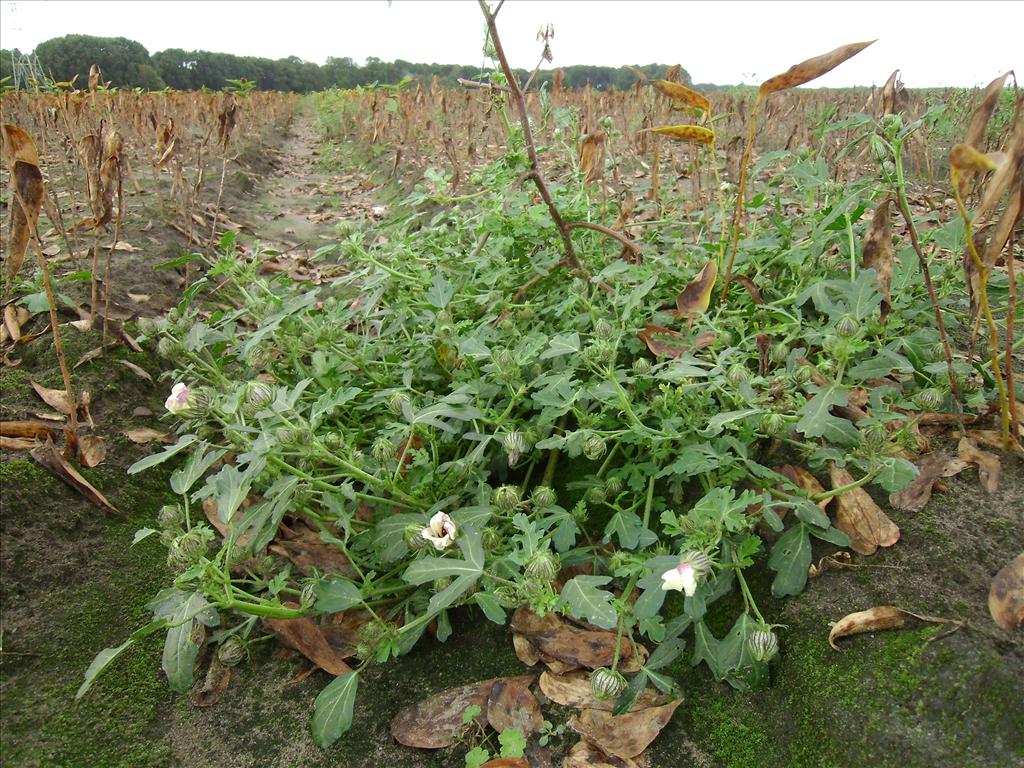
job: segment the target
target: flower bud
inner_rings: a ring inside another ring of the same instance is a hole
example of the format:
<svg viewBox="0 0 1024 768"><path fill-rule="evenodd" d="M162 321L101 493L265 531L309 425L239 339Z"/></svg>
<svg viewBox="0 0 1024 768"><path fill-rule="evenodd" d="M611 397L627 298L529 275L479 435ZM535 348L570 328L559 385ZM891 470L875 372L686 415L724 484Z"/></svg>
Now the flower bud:
<svg viewBox="0 0 1024 768"><path fill-rule="evenodd" d="M223 666L228 667L233 667L244 661L248 654L248 650L244 641L236 635L231 635L221 642L218 648L217 657Z"/></svg>
<svg viewBox="0 0 1024 768"><path fill-rule="evenodd" d="M431 588L433 593L437 594L445 590L451 585L452 579L449 577L442 577L434 580Z"/></svg>
<svg viewBox="0 0 1024 768"><path fill-rule="evenodd" d="M600 667L592 671L590 679L591 691L594 697L599 700L608 700L615 699L627 689L627 682L621 673L604 667Z"/></svg>
<svg viewBox="0 0 1024 768"><path fill-rule="evenodd" d="M601 339L607 340L611 338L614 333L614 329L610 323L604 319L600 319L595 323L593 331L594 335Z"/></svg>
<svg viewBox="0 0 1024 768"><path fill-rule="evenodd" d="M518 589L512 585L503 585L496 587L492 593L502 607L508 609L514 609L519 607L522 603L518 593Z"/></svg>
<svg viewBox="0 0 1024 768"><path fill-rule="evenodd" d="M754 660L760 662L768 662L778 654L778 638L769 628L754 630L748 638L748 647Z"/></svg>
<svg viewBox="0 0 1024 768"><path fill-rule="evenodd" d="M502 544L502 537L500 532L497 528L490 526L482 528L481 535L481 543L485 551L491 552L497 549Z"/></svg>
<svg viewBox="0 0 1024 768"><path fill-rule="evenodd" d="M267 383L260 381L252 381L246 385L245 399L242 407L243 411L246 415L252 415L265 408L272 402L274 395L272 387Z"/></svg>
<svg viewBox="0 0 1024 768"><path fill-rule="evenodd" d="M146 317L139 317L137 320L137 326L140 332L141 333L148 337L154 336L159 330L159 325L154 318Z"/></svg>
<svg viewBox="0 0 1024 768"><path fill-rule="evenodd" d="M760 431L767 436L774 437L783 433L786 427L786 419L779 413L772 412L762 414L760 418Z"/></svg>
<svg viewBox="0 0 1024 768"><path fill-rule="evenodd" d="M789 354L789 346L784 342L778 342L770 347L769 357L771 361L777 364L785 362Z"/></svg>
<svg viewBox="0 0 1024 768"><path fill-rule="evenodd" d="M595 461L599 460L607 453L607 445L605 439L598 435L591 435L585 439L583 447L583 453L588 460Z"/></svg>
<svg viewBox="0 0 1024 768"><path fill-rule="evenodd" d="M428 543L427 539L422 536L423 527L415 523L411 523L404 528L403 535L403 539L406 545L412 550L417 550L425 547Z"/></svg>
<svg viewBox="0 0 1024 768"><path fill-rule="evenodd" d="M557 555L546 549L536 552L527 563L524 569L524 573L527 578L550 582L556 577L560 569L560 562Z"/></svg>
<svg viewBox="0 0 1024 768"><path fill-rule="evenodd" d="M387 404L388 409L396 416L402 416L404 411L404 406L410 402L408 398L403 392L394 392L389 398Z"/></svg>
<svg viewBox="0 0 1024 768"><path fill-rule="evenodd" d="M504 513L510 513L516 509L520 504L521 498L518 487L510 485L504 485L494 490L492 497L492 504Z"/></svg>
<svg viewBox="0 0 1024 768"><path fill-rule="evenodd" d="M837 322L835 327L837 335L843 338L849 338L855 336L860 329L860 325L854 316L850 315L843 315Z"/></svg>
<svg viewBox="0 0 1024 768"><path fill-rule="evenodd" d="M316 601L316 582L312 581L308 581L304 584L300 594L300 604L303 609L312 607Z"/></svg>
<svg viewBox="0 0 1024 768"><path fill-rule="evenodd" d="M528 448L524 435L520 432L514 431L505 434L503 438L503 445L508 455L508 463L509 467L515 467L519 460L522 453L527 452Z"/></svg>
<svg viewBox="0 0 1024 768"><path fill-rule="evenodd" d="M882 162L890 158L889 149L882 137L877 134L872 134L869 140L869 146L872 157L878 162Z"/></svg>
<svg viewBox="0 0 1024 768"><path fill-rule="evenodd" d="M643 376L647 374L651 371L652 366L649 360L641 357L634 360L632 364L632 370L635 375L639 376Z"/></svg>
<svg viewBox="0 0 1024 768"><path fill-rule="evenodd" d="M180 528L184 522L184 513L181 507L176 504L170 504L162 506L157 515L157 519L159 524L163 529L167 530Z"/></svg>
<svg viewBox="0 0 1024 768"><path fill-rule="evenodd" d="M599 486L597 487L592 487L588 489L585 495L585 499L588 503L595 504L601 504L605 502L608 497L604 488Z"/></svg>
<svg viewBox="0 0 1024 768"><path fill-rule="evenodd" d="M609 497L615 497L622 492L624 488L624 484L621 478L617 477L609 477L605 483L604 490Z"/></svg>
<svg viewBox="0 0 1024 768"><path fill-rule="evenodd" d="M738 363L730 367L726 375L729 382L734 386L738 386L746 382L749 378L749 372L746 367Z"/></svg>
<svg viewBox="0 0 1024 768"><path fill-rule="evenodd" d="M933 411L939 408L943 403L945 398L942 392L935 388L927 388L919 392L914 396L914 400L917 405L924 410Z"/></svg>
<svg viewBox="0 0 1024 768"><path fill-rule="evenodd" d="M553 489L547 486L538 486L532 491L531 499L533 506L537 509L546 509L553 506L557 503L557 496Z"/></svg>
<svg viewBox="0 0 1024 768"><path fill-rule="evenodd" d="M182 348L179 342L175 339L168 337L162 337L157 344L157 352L162 357L170 359L176 358L181 353Z"/></svg>

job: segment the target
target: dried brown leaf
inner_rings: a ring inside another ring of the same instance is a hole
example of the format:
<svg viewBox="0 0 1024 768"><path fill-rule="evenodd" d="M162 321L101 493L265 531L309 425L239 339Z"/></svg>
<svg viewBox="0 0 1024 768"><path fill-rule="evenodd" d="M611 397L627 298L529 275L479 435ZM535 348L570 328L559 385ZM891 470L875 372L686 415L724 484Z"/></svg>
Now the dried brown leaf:
<svg viewBox="0 0 1024 768"><path fill-rule="evenodd" d="M190 699L195 706L202 707L209 707L218 704L229 686L231 675L231 670L223 665L216 654L214 654L203 683L191 692Z"/></svg>
<svg viewBox="0 0 1024 768"><path fill-rule="evenodd" d="M828 570L842 570L852 567L852 558L849 552L843 551L839 551L834 554L820 558L816 564L812 563L809 567L808 574L809 578L816 578Z"/></svg>
<svg viewBox="0 0 1024 768"><path fill-rule="evenodd" d="M270 552L289 559L298 570L307 575L311 575L314 570L322 574L336 574L353 577L358 575L350 561L336 545L323 541L317 533L300 522L292 528L282 525L276 540L269 548Z"/></svg>
<svg viewBox="0 0 1024 768"><path fill-rule="evenodd" d="M0 435L0 449L7 450L31 450L39 445L38 441L33 438L15 437L11 437Z"/></svg>
<svg viewBox="0 0 1024 768"><path fill-rule="evenodd" d="M533 681L532 677L526 680L521 678L499 679L493 685L488 698L486 710L488 723L499 733L509 728L516 729L525 736L538 732L543 728L544 720L537 698L529 691L529 684Z"/></svg>
<svg viewBox="0 0 1024 768"><path fill-rule="evenodd" d="M958 452L961 459L966 462L977 467L981 484L987 493L995 493L998 489L1001 466L1000 459L996 454L979 449L974 439L965 436L958 442Z"/></svg>
<svg viewBox="0 0 1024 768"><path fill-rule="evenodd" d="M121 514L108 500L65 460L51 440L47 439L46 443L38 447L31 452L32 458L39 464L52 472L91 502L116 514Z"/></svg>
<svg viewBox="0 0 1024 768"><path fill-rule="evenodd" d="M4 160L11 174L10 184L12 193L8 202L9 212L6 280L11 281L19 273L32 235L36 228L44 197L44 183L39 164L38 153L31 137L22 129L5 122L2 126L2 151Z"/></svg>
<svg viewBox="0 0 1024 768"><path fill-rule="evenodd" d="M890 210L891 198L886 198L877 208L863 246L863 263L866 268L877 270L876 283L884 298L880 309L880 319L884 324L891 310L891 296L890 289L894 266Z"/></svg>
<svg viewBox="0 0 1024 768"><path fill-rule="evenodd" d="M577 671L561 675L546 671L540 675L539 685L542 692L551 700L563 706L584 709L611 711L615 705L614 701L596 699L592 692L588 672ZM668 698L648 688L640 694L630 711L652 707L666 703Z"/></svg>
<svg viewBox="0 0 1024 768"><path fill-rule="evenodd" d="M915 463L918 469L918 474L904 490L890 494L889 502L896 509L916 512L922 510L929 501L936 481L940 478L951 477L957 474L968 466L967 462L958 458L953 458L940 450L920 457Z"/></svg>
<svg viewBox="0 0 1024 768"><path fill-rule="evenodd" d="M897 629L903 627L906 621L906 616L902 610L894 606L880 606L863 611L852 613L844 617L834 625L829 634L829 643L833 649L840 650L834 640L856 634L892 629Z"/></svg>
<svg viewBox="0 0 1024 768"><path fill-rule="evenodd" d="M129 361L121 359L119 362L140 378L141 378L153 384L152 376L149 373L139 366Z"/></svg>
<svg viewBox="0 0 1024 768"><path fill-rule="evenodd" d="M105 440L101 436L88 435L86 436L80 436L78 444L79 454L79 459L84 466L91 468L97 466L105 460L106 452Z"/></svg>
<svg viewBox="0 0 1024 768"><path fill-rule="evenodd" d="M589 183L601 180L604 174L606 135L602 130L594 133L585 134L581 139L580 152L580 167L585 175L585 182Z"/></svg>
<svg viewBox="0 0 1024 768"><path fill-rule="evenodd" d="M670 703L615 716L600 710L587 709L571 719L569 725L581 736L594 744L607 754L618 758L633 758L641 754L658 735L669 721L682 700L678 699Z"/></svg>
<svg viewBox="0 0 1024 768"><path fill-rule="evenodd" d="M21 322L19 322L18 309L15 304L8 304L3 311L3 324L11 340L17 342L21 337Z"/></svg>
<svg viewBox="0 0 1024 768"><path fill-rule="evenodd" d="M683 141L699 143L709 145L714 143L715 139L715 135L713 131L702 126L692 125L677 125L675 126L660 126L649 129L651 131L658 134L677 141Z"/></svg>
<svg viewBox="0 0 1024 768"><path fill-rule="evenodd" d="M562 764L562 768L640 768L640 764L629 758L623 758L606 755L595 745L583 738L567 754Z"/></svg>
<svg viewBox="0 0 1024 768"><path fill-rule="evenodd" d="M717 265L714 259L710 259L698 275L694 277L676 299L676 319L685 318L691 323L699 315L707 310L717 276Z"/></svg>
<svg viewBox="0 0 1024 768"><path fill-rule="evenodd" d="M283 644L297 651L325 671L336 676L352 671L340 655L328 642L320 628L313 619L304 617L296 619L266 619L265 623L276 635ZM298 607L292 603L288 607Z"/></svg>
<svg viewBox="0 0 1024 768"><path fill-rule="evenodd" d="M30 380L30 384L39 396L45 403L59 412L66 415L70 415L71 411L71 405L66 392L62 390L46 388Z"/></svg>
<svg viewBox="0 0 1024 768"><path fill-rule="evenodd" d="M770 78L761 84L759 91L761 97L769 94L799 86L818 78L871 45L875 41L868 41L844 45L827 53L804 61L793 66L784 73Z"/></svg>
<svg viewBox="0 0 1024 768"><path fill-rule="evenodd" d="M511 624L513 630L523 635L544 655L576 668L583 667L591 669L611 665L615 655L616 637L615 632L582 630L570 625L553 612L541 617L524 607L520 607L514 614ZM637 662L633 653L634 643L622 643L620 662L622 671L635 671ZM644 648L637 643L637 648Z"/></svg>
<svg viewBox="0 0 1024 768"><path fill-rule="evenodd" d="M998 102L999 96L1006 79L1012 73L1008 71L991 81L986 87L982 94L980 102L973 112L965 134L964 143L980 151L984 152L984 135L989 122ZM963 197L969 189L973 172L961 176L959 186L959 194Z"/></svg>
<svg viewBox="0 0 1024 768"><path fill-rule="evenodd" d="M76 369L84 364L100 357L103 355L104 349L101 345L86 352L82 356L74 365L72 369Z"/></svg>
<svg viewBox="0 0 1024 768"><path fill-rule="evenodd" d="M142 445L157 441L163 443L173 443L175 440L174 436L169 433L150 428L137 428L139 429L128 430L124 433L126 437L134 443Z"/></svg>
<svg viewBox="0 0 1024 768"><path fill-rule="evenodd" d="M1008 631L1024 629L1024 553L1022 553L1000 570L995 577L991 586L988 601L989 609L993 619L1000 627Z"/></svg>
<svg viewBox="0 0 1024 768"><path fill-rule="evenodd" d="M0 421L0 436L15 438L36 438L42 440L48 437L54 437L54 431L51 426L43 423L31 421L17 420L13 421Z"/></svg>
<svg viewBox="0 0 1024 768"><path fill-rule="evenodd" d="M835 526L850 537L851 547L861 555L871 555L880 547L888 547L894 545L900 538L900 529L878 506L863 488L858 487L835 496L836 512ZM833 489L853 483L853 479L849 472L833 464L830 467L831 482Z"/></svg>
<svg viewBox="0 0 1024 768"><path fill-rule="evenodd" d="M678 104L689 107L694 107L707 112L711 111L710 101L701 93L681 84L666 79L664 80L653 80L649 81L659 92L668 97Z"/></svg>
<svg viewBox="0 0 1024 768"><path fill-rule="evenodd" d="M536 665L540 660L540 654L532 643L524 636L513 631L513 647L518 658L525 664L531 667Z"/></svg>
<svg viewBox="0 0 1024 768"><path fill-rule="evenodd" d="M811 472L803 467L786 464L781 466L775 467L775 471L782 475L799 487L808 495L812 496L824 493L824 488ZM819 508L823 511L827 508L828 500L818 501Z"/></svg>

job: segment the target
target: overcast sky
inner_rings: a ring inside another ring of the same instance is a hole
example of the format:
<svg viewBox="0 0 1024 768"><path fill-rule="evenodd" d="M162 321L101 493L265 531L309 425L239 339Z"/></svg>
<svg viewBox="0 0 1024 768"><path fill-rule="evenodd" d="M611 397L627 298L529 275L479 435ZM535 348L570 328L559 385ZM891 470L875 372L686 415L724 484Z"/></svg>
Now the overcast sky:
<svg viewBox="0 0 1024 768"><path fill-rule="evenodd" d="M908 87L982 85L1009 69L1016 69L1024 80L1024 1L989 2L683 2L508 0L499 15L499 31L514 66L532 69L539 57L538 28L549 22L555 26L554 65L680 63L696 82L758 83L797 62L846 43L877 38L878 42L814 84L834 87L883 83L897 67ZM330 56L350 57L360 64L369 56L429 63L482 64L483 16L473 0L367 0L340 2L213 1L69 2L62 0L0 0L0 47L29 51L46 39L72 33L127 37L142 43L151 53L172 47L278 58L294 55L321 64Z"/></svg>

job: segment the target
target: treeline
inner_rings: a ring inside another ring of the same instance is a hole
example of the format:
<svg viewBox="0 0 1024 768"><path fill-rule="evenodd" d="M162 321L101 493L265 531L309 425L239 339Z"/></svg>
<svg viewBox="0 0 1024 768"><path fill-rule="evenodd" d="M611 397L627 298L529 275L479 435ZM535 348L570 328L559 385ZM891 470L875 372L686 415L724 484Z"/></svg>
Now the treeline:
<svg viewBox="0 0 1024 768"><path fill-rule="evenodd" d="M429 80L436 76L441 85L454 86L459 78L471 79L481 75L478 67L457 65L416 63L399 60L387 62L371 57L361 66L348 57L329 58L323 66L293 57L277 60L204 51L169 49L151 55L140 43L122 37L112 38L77 35L69 35L40 43L29 57L16 50L0 50L0 78L12 78L6 84L24 87L32 80L24 73L39 70L55 82L67 82L77 75L79 84L86 84L90 66L95 63L102 69L103 79L114 86L158 90L168 87L181 90L222 89L229 79L255 81L257 89L306 93L333 88L351 88L378 83L396 83L406 78ZM630 88L636 81L636 75L627 67L576 65L562 67L564 88L580 88L588 85L603 90ZM662 76L668 67L659 63L638 67L651 76ZM536 82L550 82L554 76L552 70L542 70ZM680 76L682 82L690 83L689 73L682 69Z"/></svg>

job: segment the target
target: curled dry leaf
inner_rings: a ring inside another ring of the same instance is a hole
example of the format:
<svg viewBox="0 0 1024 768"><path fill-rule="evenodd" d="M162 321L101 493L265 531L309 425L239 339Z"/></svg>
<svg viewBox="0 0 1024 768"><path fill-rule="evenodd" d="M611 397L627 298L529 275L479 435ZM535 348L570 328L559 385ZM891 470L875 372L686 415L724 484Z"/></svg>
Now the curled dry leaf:
<svg viewBox="0 0 1024 768"><path fill-rule="evenodd" d="M900 628L904 626L906 621L906 616L902 610L894 606L880 606L863 611L852 613L844 617L834 625L829 634L829 643L833 649L840 650L834 641L840 638L863 633Z"/></svg>
<svg viewBox="0 0 1024 768"><path fill-rule="evenodd" d="M823 557L816 564L812 563L809 567L808 574L809 578L816 578L828 570L853 568L852 557L849 552L844 551L840 551L834 554Z"/></svg>
<svg viewBox="0 0 1024 768"><path fill-rule="evenodd" d="M761 84L759 91L761 97L769 94L799 86L818 78L871 45L875 41L867 41L844 45L827 53L804 61L793 66L784 73L770 78Z"/></svg>
<svg viewBox="0 0 1024 768"><path fill-rule="evenodd" d="M33 381L30 381L31 386L45 403L59 412L66 415L70 415L71 411L71 405L67 394L64 390L52 389L44 387Z"/></svg>
<svg viewBox="0 0 1024 768"><path fill-rule="evenodd" d="M711 145L715 140L715 135L713 131L702 126L692 125L678 125L674 126L664 126L654 127L648 130L678 141L685 141Z"/></svg>
<svg viewBox="0 0 1024 768"><path fill-rule="evenodd" d="M320 625L321 630L328 642L342 658L349 658L355 655L355 650L360 640L361 632L364 626L372 620L372 615L364 609L351 609L324 616Z"/></svg>
<svg viewBox="0 0 1024 768"><path fill-rule="evenodd" d="M52 441L48 438L45 444L38 447L31 452L32 458L39 464L52 472L94 504L117 514L121 514L106 498L103 494L94 487L64 459Z"/></svg>
<svg viewBox="0 0 1024 768"><path fill-rule="evenodd" d="M0 435L0 449L7 450L30 450L38 446L37 440L33 438L15 437L11 437Z"/></svg>
<svg viewBox="0 0 1024 768"><path fill-rule="evenodd" d="M150 428L139 428L137 429L129 430L124 433L126 437L133 442L141 445L156 441L163 443L173 443L175 440L174 436L169 433Z"/></svg>
<svg viewBox="0 0 1024 768"><path fill-rule="evenodd" d="M75 369L89 362L102 356L105 349L101 346L85 352L82 356L75 364L72 369Z"/></svg>
<svg viewBox="0 0 1024 768"><path fill-rule="evenodd" d="M574 745L566 756L562 764L562 768L640 768L640 764L631 759L606 755L597 746L584 739Z"/></svg>
<svg viewBox="0 0 1024 768"><path fill-rule="evenodd" d="M615 654L616 633L607 631L592 631L579 629L566 623L554 612L541 617L524 607L519 607L513 616L511 625L513 630L525 636L542 655L576 668L582 667L592 669L611 665ZM633 643L623 642L620 657L620 670L625 672L636 671L638 661L634 656ZM637 643L636 648L644 648Z"/></svg>
<svg viewBox="0 0 1024 768"><path fill-rule="evenodd" d="M781 466L775 467L775 471L782 475L799 487L806 493L811 496L824 493L824 488L811 472L803 467L786 464ZM827 499L818 502L819 507L823 512L829 503Z"/></svg>
<svg viewBox="0 0 1024 768"><path fill-rule="evenodd" d="M516 729L525 736L538 732L543 728L544 720L537 698L529 691L529 684L533 681L532 677L525 680L521 678L500 679L494 682L489 695L486 709L488 722L499 734L508 728Z"/></svg>
<svg viewBox="0 0 1024 768"><path fill-rule="evenodd" d="M519 757L517 758L496 758L483 764L480 768L530 768L529 764L525 758Z"/></svg>
<svg viewBox="0 0 1024 768"><path fill-rule="evenodd" d="M582 138L580 148L580 167L585 175L585 183L600 181L604 174L606 134L602 131L585 134Z"/></svg>
<svg viewBox="0 0 1024 768"><path fill-rule="evenodd" d="M690 323L699 315L707 310L717 276L717 265L714 259L710 259L698 275L694 277L676 299L676 319L685 318Z"/></svg>
<svg viewBox="0 0 1024 768"><path fill-rule="evenodd" d="M79 453L79 458L82 464L91 468L97 466L105 460L106 452L105 441L101 436L89 435L87 436L80 436L78 445Z"/></svg>
<svg viewBox="0 0 1024 768"><path fill-rule="evenodd" d="M464 730L463 714L467 707L474 706L479 707L480 712L473 720L482 727L486 725L488 699L495 683L500 680L508 681L517 680L527 686L534 676L527 675L522 677L496 678L469 684L441 692L398 713L391 722L391 732L396 741L406 746L427 749L438 749L450 746L456 742Z"/></svg>
<svg viewBox="0 0 1024 768"><path fill-rule="evenodd" d="M644 342L652 353L657 357L679 358L683 353L690 351L697 351L713 344L717 335L712 332L705 332L693 337L664 327L649 324L637 337Z"/></svg>
<svg viewBox="0 0 1024 768"><path fill-rule="evenodd" d="M984 151L984 136L986 129L998 102L999 95L1010 72L1006 72L993 80L986 86L978 105L973 112L966 131L964 143L977 150ZM961 197L966 195L970 186L973 174L973 170L960 175L958 190Z"/></svg>
<svg viewBox="0 0 1024 768"><path fill-rule="evenodd" d="M890 211L891 198L885 198L876 210L871 225L863 245L863 253L862 258L865 268L877 270L876 283L883 298L880 310L880 319L884 324L891 310L891 298L890 287L893 275L894 265Z"/></svg>
<svg viewBox="0 0 1024 768"><path fill-rule="evenodd" d="M36 438L42 440L48 437L54 437L54 429L49 425L39 422L19 420L14 421L0 421L0 436L14 438Z"/></svg>
<svg viewBox="0 0 1024 768"><path fill-rule="evenodd" d="M218 704L229 686L231 675L231 670L223 665L216 654L214 654L203 683L191 692L190 699L195 706L202 707L209 707Z"/></svg>
<svg viewBox="0 0 1024 768"><path fill-rule="evenodd" d="M540 660L540 653L532 643L523 635L513 631L513 647L518 658L525 664L530 667L535 666Z"/></svg>
<svg viewBox="0 0 1024 768"><path fill-rule="evenodd" d="M546 671L540 675L539 685L542 692L552 701L563 706L584 709L611 711L615 705L615 700L600 700L593 697L588 672L576 671L561 675ZM668 698L647 687L639 696L629 710L634 711L664 704Z"/></svg>
<svg viewBox="0 0 1024 768"><path fill-rule="evenodd" d="M928 502L937 480L954 476L967 467L969 463L959 458L953 458L940 450L920 457L915 463L918 469L918 474L904 490L889 495L889 502L896 509L915 512L923 509Z"/></svg>
<svg viewBox="0 0 1024 768"><path fill-rule="evenodd" d="M991 585L988 602L990 613L997 624L1007 631L1020 630L1024 627L1024 553L1022 553L998 572Z"/></svg>
<svg viewBox="0 0 1024 768"><path fill-rule="evenodd" d="M900 529L878 506L864 489L858 487L835 496L836 513L835 526L850 537L851 547L858 553L864 555L874 554L878 547L888 547L893 545L900 539ZM853 483L853 479L849 472L833 464L829 466L833 489Z"/></svg>
<svg viewBox="0 0 1024 768"><path fill-rule="evenodd" d="M265 619L266 626L274 632L283 644L297 651L329 674L338 676L352 671L340 655L328 642L320 628L314 620L304 617L296 619ZM285 604L289 607L298 608L296 604Z"/></svg>
<svg viewBox="0 0 1024 768"><path fill-rule="evenodd" d="M1001 466L1000 460L997 455L979 448L974 440L969 437L962 437L958 444L958 452L961 459L971 465L977 466L981 484L985 491L991 494L996 492L998 488Z"/></svg>
<svg viewBox="0 0 1024 768"><path fill-rule="evenodd" d="M569 721L570 727L585 739L593 743L608 755L621 758L633 758L641 754L659 734L669 721L682 700L678 699L670 703L614 716L605 711L589 709L583 711Z"/></svg>
<svg viewBox="0 0 1024 768"><path fill-rule="evenodd" d="M666 79L664 80L650 80L651 85L674 102L673 107L694 107L707 112L711 111L710 101L702 94L681 84Z"/></svg>
<svg viewBox="0 0 1024 768"><path fill-rule="evenodd" d="M336 574L353 577L358 575L350 561L338 547L321 539L318 533L299 522L291 528L282 524L278 536L268 551L289 559L298 570L307 575L311 575L314 570L321 574Z"/></svg>
<svg viewBox="0 0 1024 768"><path fill-rule="evenodd" d="M44 183L39 164L38 153L31 137L22 129L5 122L2 126L2 146L3 158L11 173L10 184L12 192L8 203L10 212L8 227L7 264L7 280L11 282L21 268L32 234L36 228L44 197Z"/></svg>
<svg viewBox="0 0 1024 768"><path fill-rule="evenodd" d="M120 360L119 362L127 368L137 376L153 384L152 376L149 373L139 366L127 360Z"/></svg>

